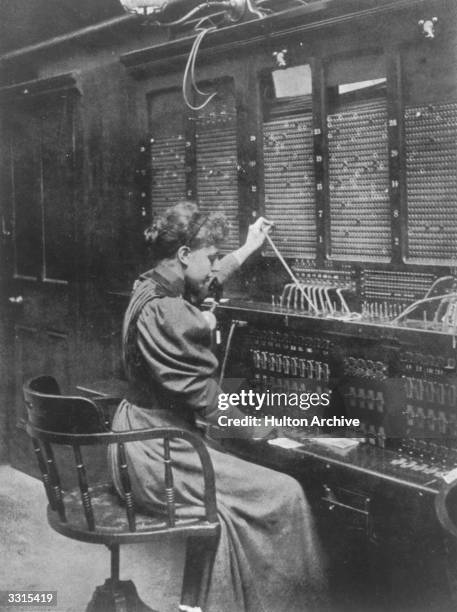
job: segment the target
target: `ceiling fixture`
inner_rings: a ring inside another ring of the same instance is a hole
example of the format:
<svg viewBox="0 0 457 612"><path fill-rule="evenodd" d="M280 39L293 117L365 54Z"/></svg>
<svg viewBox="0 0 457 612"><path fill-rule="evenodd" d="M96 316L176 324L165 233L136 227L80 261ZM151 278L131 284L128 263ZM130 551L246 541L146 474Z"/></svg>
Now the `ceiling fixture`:
<svg viewBox="0 0 457 612"><path fill-rule="evenodd" d="M209 10L218 9L217 15L223 14L226 20L233 23L240 21L246 15L254 15L260 18L264 16L264 12L257 8L255 0L206 0L202 2L199 0L120 0L125 12L136 13L146 18L148 23L160 26L169 27L183 24ZM187 10L188 11L177 18L170 20L166 15L175 14Z"/></svg>
<svg viewBox="0 0 457 612"><path fill-rule="evenodd" d="M120 0L125 12L135 13L144 18L146 24L164 27L173 27L183 25L192 20L200 18L194 26L194 30L197 34L192 46L184 73L182 88L185 103L191 109L197 111L202 109L216 96L217 92L210 93L202 90L198 87L195 75L195 68L198 51L205 35L218 29L219 26L237 22L246 17L252 16L261 19L270 11L259 9L255 0L206 0L202 2L198 0ZM193 104L193 94L196 98L203 97L203 102Z"/></svg>

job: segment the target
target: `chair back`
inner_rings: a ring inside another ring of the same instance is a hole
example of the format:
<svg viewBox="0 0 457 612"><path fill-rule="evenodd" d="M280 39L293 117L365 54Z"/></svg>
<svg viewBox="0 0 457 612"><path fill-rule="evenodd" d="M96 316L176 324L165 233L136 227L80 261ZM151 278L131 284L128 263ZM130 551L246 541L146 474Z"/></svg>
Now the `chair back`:
<svg viewBox="0 0 457 612"><path fill-rule="evenodd" d="M106 430L103 411L90 399L77 396L62 396L57 381L51 376L40 376L27 382L23 388L29 423L36 428L52 432L81 434L98 433Z"/></svg>
<svg viewBox="0 0 457 612"><path fill-rule="evenodd" d="M42 376L26 382L23 389L28 416L27 431L32 439L35 452L50 506L57 513L61 523L67 523L66 511L59 473L52 445L69 445L73 450L81 500L88 531L95 533L97 529L91 494L81 447L87 446L117 444L120 476L124 495L128 532L133 535L136 531L136 511L133 500L131 482L125 448L125 443L159 438L163 440L163 456L166 509L166 528L174 528L176 524L176 506L170 440L181 438L190 443L200 459L204 489L205 515L207 523L213 526L218 525L214 471L209 454L201 438L187 431L174 428L145 429L119 432L107 431L103 412L89 399L82 397L61 395L56 380L48 376ZM81 540L96 541L95 539L81 536Z"/></svg>

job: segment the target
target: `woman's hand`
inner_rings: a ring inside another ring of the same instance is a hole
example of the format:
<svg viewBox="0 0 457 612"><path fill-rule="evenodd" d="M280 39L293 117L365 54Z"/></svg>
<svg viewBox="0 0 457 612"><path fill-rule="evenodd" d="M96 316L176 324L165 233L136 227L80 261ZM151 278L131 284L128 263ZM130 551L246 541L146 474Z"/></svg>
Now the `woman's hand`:
<svg viewBox="0 0 457 612"><path fill-rule="evenodd" d="M265 240L267 234L270 230L273 225L274 224L263 217L259 217L256 222L249 226L247 237L245 242L245 246L252 252L253 252L260 248Z"/></svg>
<svg viewBox="0 0 457 612"><path fill-rule="evenodd" d="M216 317L213 313L213 312L209 310L210 311L202 311L202 315L211 331L215 331L217 323Z"/></svg>
<svg viewBox="0 0 457 612"><path fill-rule="evenodd" d="M253 253L262 246L267 234L273 225L274 224L263 217L259 217L256 222L249 226L249 228L246 240L243 246L232 253L238 261L240 265Z"/></svg>

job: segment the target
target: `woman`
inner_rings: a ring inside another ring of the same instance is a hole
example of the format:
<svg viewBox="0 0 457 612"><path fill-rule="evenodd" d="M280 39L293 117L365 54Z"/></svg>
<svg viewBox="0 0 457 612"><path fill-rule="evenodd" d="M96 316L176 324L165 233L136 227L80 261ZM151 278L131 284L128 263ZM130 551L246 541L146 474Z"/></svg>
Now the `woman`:
<svg viewBox="0 0 457 612"><path fill-rule="evenodd" d="M196 419L215 423L219 412L217 406L220 389L215 380L217 361L211 351L211 324L195 305L201 300L215 275L222 282L262 245L270 224L261 218L250 227L245 244L217 263L217 247L228 234L228 225L222 214L203 215L193 203L184 202L167 210L146 232L156 262L154 268L140 277L135 285L123 326L124 361L129 383L129 395L119 406L112 428L118 430L173 426L197 433ZM209 450L215 471L218 507L221 523L221 535L215 560L206 612L287 612L324 609L319 599L322 592L320 558L309 509L300 486L290 477L245 461L210 446ZM137 506L157 512L165 509L161 442L156 440L126 445L134 498ZM202 482L198 460L185 441L174 441L174 469L177 501L187 504L187 514L202 515ZM116 455L111 456L114 482L122 496ZM223 413L233 417L237 410L233 408Z"/></svg>

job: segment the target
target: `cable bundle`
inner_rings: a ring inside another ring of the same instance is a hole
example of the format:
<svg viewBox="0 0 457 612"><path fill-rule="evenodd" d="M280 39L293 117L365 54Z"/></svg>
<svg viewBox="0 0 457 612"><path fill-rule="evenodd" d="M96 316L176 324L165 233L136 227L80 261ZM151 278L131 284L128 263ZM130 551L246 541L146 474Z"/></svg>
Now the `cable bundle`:
<svg viewBox="0 0 457 612"><path fill-rule="evenodd" d="M198 23L195 29L198 33L194 41L189 55L184 73L182 88L183 97L186 104L190 109L196 111L201 110L206 107L209 103L217 94L217 92L210 93L200 90L196 82L195 73L195 68L197 56L202 41L206 34L216 30L217 26L212 26L204 28L200 27L202 22L211 17L206 17ZM207 97L201 105L193 105L188 96L188 92L189 90L203 96Z"/></svg>

